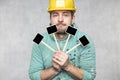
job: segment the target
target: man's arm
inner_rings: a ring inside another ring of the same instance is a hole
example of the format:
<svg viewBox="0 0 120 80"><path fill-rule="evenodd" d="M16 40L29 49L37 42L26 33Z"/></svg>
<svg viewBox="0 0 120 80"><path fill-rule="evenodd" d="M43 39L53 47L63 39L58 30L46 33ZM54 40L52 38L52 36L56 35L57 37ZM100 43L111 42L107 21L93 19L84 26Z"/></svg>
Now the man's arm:
<svg viewBox="0 0 120 80"><path fill-rule="evenodd" d="M53 61L57 63L61 66L61 68L65 70L76 80L94 80L96 74L95 67L95 56L94 49L93 48L89 48L87 49L82 53L80 62L81 64L80 63L81 68L79 68L69 63L69 58L67 54L61 51L55 54L53 58Z"/></svg>
<svg viewBox="0 0 120 80"><path fill-rule="evenodd" d="M44 68L43 58L41 54L41 50L39 45L35 44L33 44L32 52L30 64L29 71L29 76L31 80L46 80L51 79L59 73L61 69L58 64L57 64L52 61L52 67L45 69Z"/></svg>
<svg viewBox="0 0 120 80"><path fill-rule="evenodd" d="M52 67L47 69L46 69L42 71L40 76L41 78L41 80L46 80L51 79L59 73L57 70Z"/></svg>
<svg viewBox="0 0 120 80"><path fill-rule="evenodd" d="M41 75L41 80L46 80L51 79L57 75L57 73L58 75L61 70L61 67L56 63L53 61L52 62L52 67L44 70L42 71L40 77Z"/></svg>
<svg viewBox="0 0 120 80"><path fill-rule="evenodd" d="M81 70L83 69L80 69L77 67L71 64L69 64L63 69L65 70L76 80L82 80L82 79L84 75L83 71Z"/></svg>

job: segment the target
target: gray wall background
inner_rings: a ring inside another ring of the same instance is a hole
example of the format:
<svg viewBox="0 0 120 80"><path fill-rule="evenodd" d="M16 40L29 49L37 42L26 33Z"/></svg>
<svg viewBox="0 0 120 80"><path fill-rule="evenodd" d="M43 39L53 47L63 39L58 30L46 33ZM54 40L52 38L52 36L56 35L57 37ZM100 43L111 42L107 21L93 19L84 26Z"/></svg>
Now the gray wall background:
<svg viewBox="0 0 120 80"><path fill-rule="evenodd" d="M0 80L29 80L28 73L29 64L30 60L32 45L33 44L32 39L35 37L36 33L43 33L46 31L46 27L48 27L49 21L49 15L46 10L48 6L48 0L0 0ZM95 80L120 80L120 28L120 0L75 0L75 2L77 9L76 18L76 22L78 25L80 30L89 34L92 38L95 44L96 48L96 52L97 64L96 63L97 71L97 75Z"/></svg>

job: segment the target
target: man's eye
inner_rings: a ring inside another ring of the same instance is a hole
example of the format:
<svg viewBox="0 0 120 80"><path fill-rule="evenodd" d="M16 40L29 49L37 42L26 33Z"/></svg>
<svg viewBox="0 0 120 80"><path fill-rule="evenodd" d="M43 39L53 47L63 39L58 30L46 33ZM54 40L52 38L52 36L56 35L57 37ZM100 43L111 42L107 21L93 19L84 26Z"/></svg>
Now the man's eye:
<svg viewBox="0 0 120 80"><path fill-rule="evenodd" d="M53 14L53 17L57 17L58 15L57 14Z"/></svg>
<svg viewBox="0 0 120 80"><path fill-rule="evenodd" d="M68 14L64 14L64 16L70 16Z"/></svg>

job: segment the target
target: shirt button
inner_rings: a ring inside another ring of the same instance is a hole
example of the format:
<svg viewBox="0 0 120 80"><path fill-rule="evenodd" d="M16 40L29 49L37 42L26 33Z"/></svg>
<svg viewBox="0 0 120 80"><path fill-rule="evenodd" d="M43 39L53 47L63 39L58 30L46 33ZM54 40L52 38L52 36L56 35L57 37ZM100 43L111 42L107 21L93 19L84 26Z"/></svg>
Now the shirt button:
<svg viewBox="0 0 120 80"><path fill-rule="evenodd" d="M68 48L67 51L69 50Z"/></svg>
<svg viewBox="0 0 120 80"><path fill-rule="evenodd" d="M61 80L59 76L57 79L57 80Z"/></svg>
<svg viewBox="0 0 120 80"><path fill-rule="evenodd" d="M76 42L76 44L79 44L80 43L78 39Z"/></svg>
<svg viewBox="0 0 120 80"><path fill-rule="evenodd" d="M76 56L76 54L73 55Z"/></svg>
<svg viewBox="0 0 120 80"><path fill-rule="evenodd" d="M73 51L76 52L76 50Z"/></svg>

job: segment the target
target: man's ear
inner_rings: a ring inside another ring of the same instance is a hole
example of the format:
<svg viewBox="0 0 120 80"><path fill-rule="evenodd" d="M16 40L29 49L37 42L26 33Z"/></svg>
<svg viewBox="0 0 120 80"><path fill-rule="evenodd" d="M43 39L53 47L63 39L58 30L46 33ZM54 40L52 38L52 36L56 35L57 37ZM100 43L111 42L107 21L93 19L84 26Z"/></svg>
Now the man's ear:
<svg viewBox="0 0 120 80"><path fill-rule="evenodd" d="M72 25L75 21L75 16L73 14L72 21Z"/></svg>

